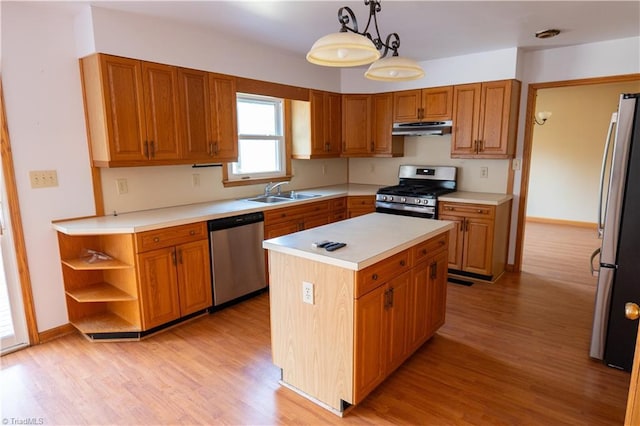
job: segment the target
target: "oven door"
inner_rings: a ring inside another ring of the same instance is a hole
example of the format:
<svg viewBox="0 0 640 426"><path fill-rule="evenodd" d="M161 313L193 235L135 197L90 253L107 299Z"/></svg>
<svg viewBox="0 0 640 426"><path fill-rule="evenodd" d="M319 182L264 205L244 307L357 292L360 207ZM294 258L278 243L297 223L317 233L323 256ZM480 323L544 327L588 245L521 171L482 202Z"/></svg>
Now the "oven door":
<svg viewBox="0 0 640 426"><path fill-rule="evenodd" d="M436 219L436 207L432 206L424 206L412 205L397 203L391 203L379 201L376 201L376 212L383 213L417 217L432 219Z"/></svg>

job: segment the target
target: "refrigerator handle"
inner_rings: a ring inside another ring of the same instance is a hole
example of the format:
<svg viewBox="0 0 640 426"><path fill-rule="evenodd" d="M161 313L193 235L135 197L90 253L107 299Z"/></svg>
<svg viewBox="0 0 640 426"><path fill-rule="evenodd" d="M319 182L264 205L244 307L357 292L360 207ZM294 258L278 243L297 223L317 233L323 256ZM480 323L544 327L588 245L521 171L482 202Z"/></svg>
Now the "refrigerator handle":
<svg viewBox="0 0 640 426"><path fill-rule="evenodd" d="M598 237L602 239L604 226L604 216L605 200L603 200L604 194L605 175L613 132L613 127L617 121L617 112L612 113L612 114L608 129L607 136L605 143L600 177L598 215L598 223L597 227Z"/></svg>
<svg viewBox="0 0 640 426"><path fill-rule="evenodd" d="M601 248L597 248L592 254L590 258L590 265L591 275L597 277L599 274L599 268L595 269L594 266L594 261L595 257L599 255L601 250Z"/></svg>

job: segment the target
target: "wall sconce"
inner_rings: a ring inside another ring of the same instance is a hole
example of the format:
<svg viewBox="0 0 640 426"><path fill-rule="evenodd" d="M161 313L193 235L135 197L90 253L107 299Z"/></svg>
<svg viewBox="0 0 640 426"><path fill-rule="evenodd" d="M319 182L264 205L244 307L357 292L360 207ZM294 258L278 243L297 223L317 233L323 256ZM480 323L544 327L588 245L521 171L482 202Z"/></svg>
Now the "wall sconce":
<svg viewBox="0 0 640 426"><path fill-rule="evenodd" d="M542 112L537 112L534 117L534 123L540 125L544 125L549 118L552 114L551 112L547 111L540 111Z"/></svg>

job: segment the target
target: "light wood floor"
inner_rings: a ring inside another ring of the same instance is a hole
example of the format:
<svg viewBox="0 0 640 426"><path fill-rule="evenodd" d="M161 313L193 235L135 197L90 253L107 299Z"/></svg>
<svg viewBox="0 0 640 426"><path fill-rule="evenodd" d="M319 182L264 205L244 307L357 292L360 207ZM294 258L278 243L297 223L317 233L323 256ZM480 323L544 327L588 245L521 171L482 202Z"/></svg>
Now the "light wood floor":
<svg viewBox="0 0 640 426"><path fill-rule="evenodd" d="M566 425L618 425L623 423L629 374L609 368L587 357L595 280L581 272L588 263L592 235L554 225L533 225L527 228L526 271L521 274L507 274L495 284L448 285L447 324L410 359L343 420L278 385L279 371L270 360L268 300L267 294L136 343L91 343L76 334L1 357L2 418L42 418L43 424L277 424ZM561 232L567 237L556 241Z"/></svg>

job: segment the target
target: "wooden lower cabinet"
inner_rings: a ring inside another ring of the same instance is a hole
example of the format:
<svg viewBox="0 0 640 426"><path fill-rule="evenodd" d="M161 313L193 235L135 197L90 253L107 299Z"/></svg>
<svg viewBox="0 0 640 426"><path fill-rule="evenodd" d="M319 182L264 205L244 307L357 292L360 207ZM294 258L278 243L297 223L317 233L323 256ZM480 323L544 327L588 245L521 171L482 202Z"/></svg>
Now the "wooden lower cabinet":
<svg viewBox="0 0 640 426"><path fill-rule="evenodd" d="M211 270L206 222L197 223L132 234L94 235L68 235L58 231L58 237L69 320L81 332L94 340L127 339L139 339L148 331L186 316L205 310L212 305ZM110 258L105 260L93 257L89 250L106 254Z"/></svg>
<svg viewBox="0 0 640 426"><path fill-rule="evenodd" d="M145 329L150 329L212 306L212 294L211 285L208 240L201 240L193 242L146 252L138 254L139 276L142 299L142 310Z"/></svg>
<svg viewBox="0 0 640 426"><path fill-rule="evenodd" d="M211 270L209 258L209 249L205 223L197 223L137 234L139 246L149 247L154 244L165 247L144 251L139 251L137 256L144 328L147 330L205 309L212 305ZM186 239L187 243L175 244Z"/></svg>
<svg viewBox="0 0 640 426"><path fill-rule="evenodd" d="M444 324L446 304L447 260L448 234L443 234L406 251L411 263L405 266L401 256L396 270L389 270L389 262L381 261L379 270L368 268L367 275L376 276L393 276L389 280L355 300L355 324L354 403L358 403L397 368ZM410 270L406 270L406 266L412 266Z"/></svg>
<svg viewBox="0 0 640 426"><path fill-rule="evenodd" d="M367 195L365 196L349 196L347 202L347 214L349 218L351 218L370 213L375 212L375 195Z"/></svg>
<svg viewBox="0 0 640 426"><path fill-rule="evenodd" d="M499 205L490 205L452 202L447 201L439 203L439 210L438 219L453 221L455 228L450 231L450 244L448 266L451 271L487 280L495 280L504 270L506 262L510 219L511 201L506 202Z"/></svg>
<svg viewBox="0 0 640 426"><path fill-rule="evenodd" d="M322 402L336 411L343 411L346 405L359 403L434 334L444 322L446 297L448 231L436 236L359 271L351 270L269 250L271 286L270 290L272 346L274 364L281 368L283 382ZM313 305L300 301L300 285L302 281L315 283Z"/></svg>

